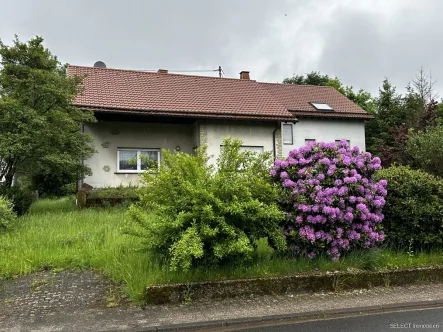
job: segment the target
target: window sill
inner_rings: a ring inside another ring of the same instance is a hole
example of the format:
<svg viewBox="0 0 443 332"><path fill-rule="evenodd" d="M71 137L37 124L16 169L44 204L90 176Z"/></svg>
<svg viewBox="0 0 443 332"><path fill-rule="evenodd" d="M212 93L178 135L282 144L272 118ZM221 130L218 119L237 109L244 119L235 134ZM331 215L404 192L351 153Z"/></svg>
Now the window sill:
<svg viewBox="0 0 443 332"><path fill-rule="evenodd" d="M135 175L144 173L144 171L129 172L121 171L117 171L119 172L114 172L114 174L133 174ZM151 174L156 174L159 172L151 172Z"/></svg>
<svg viewBox="0 0 443 332"><path fill-rule="evenodd" d="M114 172L114 174L139 174L143 172L144 171L131 171L133 172L127 171L117 171L119 172Z"/></svg>

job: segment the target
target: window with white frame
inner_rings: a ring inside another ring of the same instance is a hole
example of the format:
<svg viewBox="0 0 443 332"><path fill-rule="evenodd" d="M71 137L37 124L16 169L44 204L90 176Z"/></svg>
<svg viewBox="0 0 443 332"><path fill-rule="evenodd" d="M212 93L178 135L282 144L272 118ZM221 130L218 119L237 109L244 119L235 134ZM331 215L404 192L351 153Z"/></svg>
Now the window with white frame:
<svg viewBox="0 0 443 332"><path fill-rule="evenodd" d="M283 124L282 127L282 134L283 144L288 145L292 145L293 143L293 125L291 124Z"/></svg>
<svg viewBox="0 0 443 332"><path fill-rule="evenodd" d="M117 172L127 172L134 173L141 172L147 169L153 169L158 168L160 161L160 149L139 149L119 148L117 151Z"/></svg>
<svg viewBox="0 0 443 332"><path fill-rule="evenodd" d="M309 144L310 143L314 143L317 141L314 139L305 139L305 145Z"/></svg>
<svg viewBox="0 0 443 332"><path fill-rule="evenodd" d="M259 153L263 153L264 151L264 147L262 146L241 146L240 149L241 152L246 151L250 151Z"/></svg>
<svg viewBox="0 0 443 332"><path fill-rule="evenodd" d="M263 153L264 151L264 147L262 146L249 146L244 145L240 146L240 152L249 151L260 153ZM220 145L220 152L223 152L224 146L222 145Z"/></svg>
<svg viewBox="0 0 443 332"><path fill-rule="evenodd" d="M350 140L346 140L346 141L348 145L349 147L350 145ZM342 140L335 140L335 143L338 143Z"/></svg>

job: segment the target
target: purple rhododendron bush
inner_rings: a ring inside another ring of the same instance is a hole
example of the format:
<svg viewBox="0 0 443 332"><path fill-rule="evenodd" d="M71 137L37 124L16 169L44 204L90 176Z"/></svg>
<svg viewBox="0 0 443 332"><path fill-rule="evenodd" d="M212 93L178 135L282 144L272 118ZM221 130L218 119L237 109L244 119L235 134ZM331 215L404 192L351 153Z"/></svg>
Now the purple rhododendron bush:
<svg viewBox="0 0 443 332"><path fill-rule="evenodd" d="M270 172L274 180L281 184L282 193L281 204L286 213L284 232L289 247L296 255L306 255L311 258L319 254L325 253L334 260L338 260L343 252L358 248L369 248L384 240L384 235L381 224L384 217L382 211L385 201L387 181L381 180L375 183L372 178L373 174L381 168L380 159L367 152L360 152L358 147L350 148L344 139L338 143L311 143L306 146L290 151L287 160L275 160L274 167Z"/></svg>

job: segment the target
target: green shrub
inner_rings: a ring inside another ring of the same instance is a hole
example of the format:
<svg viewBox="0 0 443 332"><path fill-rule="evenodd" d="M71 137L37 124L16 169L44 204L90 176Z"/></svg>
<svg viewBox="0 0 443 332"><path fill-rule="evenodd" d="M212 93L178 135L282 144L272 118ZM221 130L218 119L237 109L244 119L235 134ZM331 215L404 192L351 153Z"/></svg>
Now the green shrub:
<svg viewBox="0 0 443 332"><path fill-rule="evenodd" d="M411 157L411 164L437 176L443 176L443 168L441 167L443 160L443 125L438 125L440 126L431 127L424 131L416 131L410 130L407 142L407 151Z"/></svg>
<svg viewBox="0 0 443 332"><path fill-rule="evenodd" d="M414 249L442 246L443 242L443 180L425 172L418 170L412 170L403 166L394 166L376 173L377 179L386 179L388 183L386 201L386 205L384 209L385 217L383 224L385 231L387 243L392 246L409 247Z"/></svg>
<svg viewBox="0 0 443 332"><path fill-rule="evenodd" d="M129 218L126 232L146 238L145 245L158 255L164 255L169 262L172 270L187 270L195 263L214 265L233 259L244 260L250 258L253 251L254 241L265 236L276 249L284 249L285 243L279 225L284 216L277 206L278 194L276 186L272 184L268 175L270 164L270 154L258 154L248 151L240 152L241 141L226 139L222 153L217 160L215 169L208 165L205 149L198 150L195 155L163 151L163 160L159 172L155 175L145 172L142 176L142 181L146 186L140 189L140 202L130 207L128 212Z"/></svg>
<svg viewBox="0 0 443 332"><path fill-rule="evenodd" d="M128 206L133 203L139 200L138 187L134 186L120 186L118 187L110 187L94 189L87 192L86 205L88 207L109 207L119 205Z"/></svg>
<svg viewBox="0 0 443 332"><path fill-rule="evenodd" d="M12 202L13 206L13 211L19 216L24 215L29 209L31 205L33 200L33 196L31 191L27 187L23 186L19 183L18 183L9 188L4 188L1 190L2 194Z"/></svg>
<svg viewBox="0 0 443 332"><path fill-rule="evenodd" d="M32 175L30 179L31 183L32 189L38 191L40 197L62 197L71 194L75 194L77 175L71 172L65 171L57 172L53 172L46 170L40 170Z"/></svg>
<svg viewBox="0 0 443 332"><path fill-rule="evenodd" d="M94 189L88 192L88 198L95 199L111 199L115 198L134 199L138 199L138 191L137 193L138 186L119 186L117 187L109 187Z"/></svg>
<svg viewBox="0 0 443 332"><path fill-rule="evenodd" d="M2 196L0 196L0 232L2 232L6 231L12 226L14 221L16 220L16 216L14 212L13 211L13 204L6 198Z"/></svg>

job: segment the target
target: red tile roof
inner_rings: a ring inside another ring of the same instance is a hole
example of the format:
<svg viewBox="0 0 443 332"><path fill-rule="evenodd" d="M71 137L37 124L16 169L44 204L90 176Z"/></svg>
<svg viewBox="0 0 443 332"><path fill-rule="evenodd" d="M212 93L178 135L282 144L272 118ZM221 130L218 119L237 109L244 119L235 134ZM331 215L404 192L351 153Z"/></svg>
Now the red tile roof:
<svg viewBox="0 0 443 332"><path fill-rule="evenodd" d="M68 76L85 75L83 93L77 96L73 102L77 106L95 111L129 113L148 113L154 115L179 116L187 116L203 118L225 118L292 121L296 120L294 111L303 111L315 115L320 114L307 102L326 102L338 112L333 116L342 115L346 117L354 115L363 118L369 115L334 89L325 87L260 83L250 80L246 80L159 73L104 68L68 66ZM321 113L322 117L330 114Z"/></svg>
<svg viewBox="0 0 443 332"><path fill-rule="evenodd" d="M285 84L263 83L258 83L264 88L287 109L297 116L316 116L339 117L370 118L373 117L345 96L332 87L322 86ZM335 112L318 112L309 102L325 103L332 107Z"/></svg>

